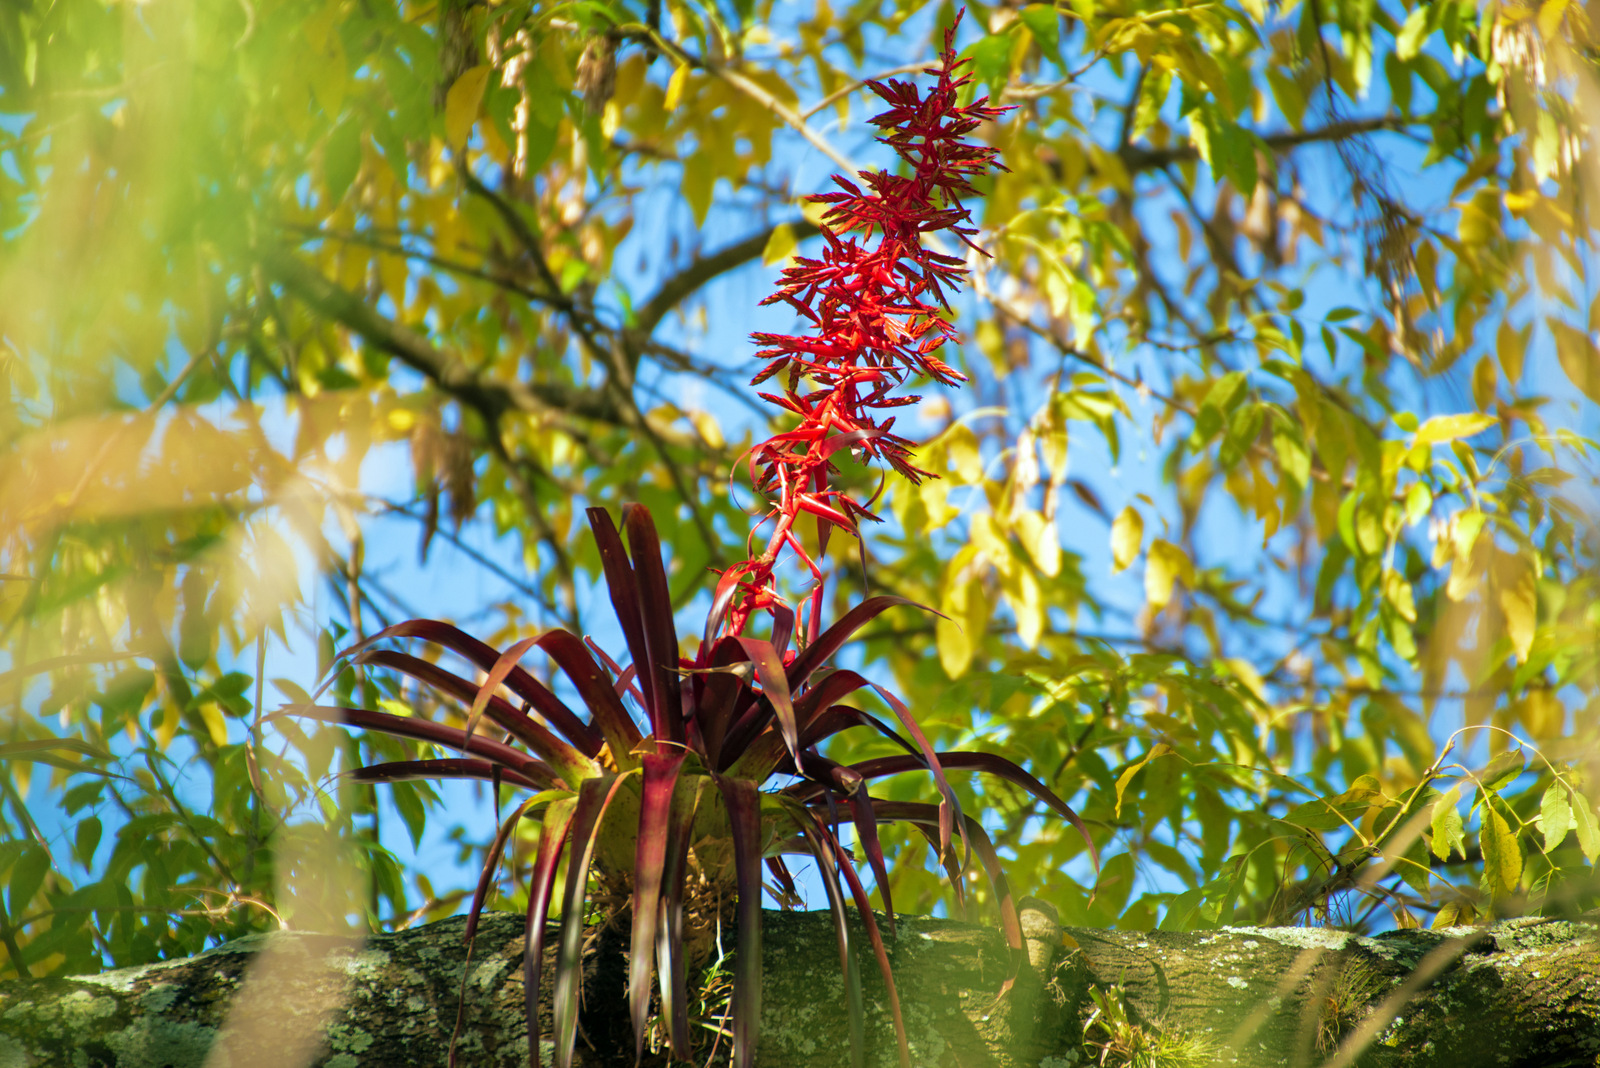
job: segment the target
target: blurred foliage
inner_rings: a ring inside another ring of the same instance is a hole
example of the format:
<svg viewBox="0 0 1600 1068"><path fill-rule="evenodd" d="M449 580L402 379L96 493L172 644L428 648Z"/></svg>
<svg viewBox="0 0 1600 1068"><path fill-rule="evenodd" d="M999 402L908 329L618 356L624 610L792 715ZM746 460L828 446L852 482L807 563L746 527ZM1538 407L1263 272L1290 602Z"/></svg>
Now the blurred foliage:
<svg viewBox="0 0 1600 1068"><path fill-rule="evenodd" d="M858 80L929 61L950 5L631 2L16 0L0 9L0 875L8 972L34 975L177 955L275 922L401 924L454 910L459 890L394 860L378 831L452 823L464 854L484 848L495 828L407 783L385 802L329 772L416 754L404 744L263 719L296 685L261 678L268 650L333 646L413 610L407 576L442 566L438 542L475 554L509 591L470 622L497 645L587 615L599 562L577 510L640 500L660 525L680 606L704 592L708 567L739 559L749 520L728 480L746 443L771 431L752 422L747 353L716 348L748 330L753 310L728 301L816 234L799 203L827 171L873 154ZM957 785L1003 845L1019 887L1060 904L1066 922L1137 927L1313 920L1362 928L1593 908L1597 902L1594 443L1582 435L1600 393L1600 306L1590 274L1595 158L1583 117L1600 105L1592 30L1578 5L1367 0L1200 3L973 4L960 41L993 94L1016 109L986 133L1011 170L986 189L981 240L994 254L959 313L975 408L925 401L919 464L946 475L920 487L890 484L869 543L874 587L941 608L937 624L907 612L867 637L867 665L892 677L940 749L975 739L1024 763L1086 816L1109 860L1096 876L1077 837L1005 786ZM334 680L339 703L412 706L396 679L345 671ZM943 900L917 848L892 873L907 911ZM408 456L408 492L368 493L363 461ZM835 538L836 612L862 595L852 547ZM368 559L409 522L422 562Z"/></svg>

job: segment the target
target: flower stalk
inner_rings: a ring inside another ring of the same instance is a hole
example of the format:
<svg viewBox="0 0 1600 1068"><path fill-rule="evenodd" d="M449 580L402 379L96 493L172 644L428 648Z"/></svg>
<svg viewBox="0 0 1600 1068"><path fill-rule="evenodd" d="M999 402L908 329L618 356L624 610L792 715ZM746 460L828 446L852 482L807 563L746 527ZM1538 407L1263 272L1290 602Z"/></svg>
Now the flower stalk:
<svg viewBox="0 0 1600 1068"><path fill-rule="evenodd" d="M766 363L751 385L778 379L782 393L761 392L759 396L798 419L798 425L757 445L747 457L751 482L770 504L759 526L773 523L764 551L723 572L714 603L726 606L725 633L738 636L757 612L781 615L792 612L776 589L776 566L786 546L809 572L813 583L800 612L800 630L808 643L818 636L825 579L822 568L795 530L802 515L814 518L821 557L835 528L859 539L861 520L878 521L870 506L832 484L838 452L848 448L858 461L880 461L915 484L935 474L914 465L911 441L894 433L894 409L917 403L922 398L895 392L915 375L958 387L966 378L939 358L938 351L955 336L948 296L960 289L967 274L966 259L930 248L935 235L948 232L981 256L963 197L976 193L972 181L999 165L996 150L965 140L981 124L998 118L1006 109L988 106L987 96L963 106L958 99L971 80L955 54L953 24L945 33L939 65L927 71L938 80L925 94L909 80L866 83L890 108L871 120L905 166L906 174L870 171L857 183L835 174L839 191L814 195L807 199L828 206L820 224L825 247L819 259L801 257L784 271L776 292L762 304L787 303L810 329L807 334L754 333Z"/></svg>

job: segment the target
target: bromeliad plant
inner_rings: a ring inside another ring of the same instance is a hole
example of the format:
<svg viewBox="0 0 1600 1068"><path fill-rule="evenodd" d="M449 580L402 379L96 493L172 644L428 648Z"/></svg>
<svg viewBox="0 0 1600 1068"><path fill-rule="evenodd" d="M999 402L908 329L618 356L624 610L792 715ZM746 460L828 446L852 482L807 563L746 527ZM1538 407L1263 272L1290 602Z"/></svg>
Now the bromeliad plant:
<svg viewBox="0 0 1600 1068"><path fill-rule="evenodd" d="M839 449L882 461L914 481L931 475L913 465L910 445L879 412L916 401L891 391L916 373L950 385L963 378L935 355L953 334L946 294L962 284L964 260L924 246L928 236L945 231L976 249L962 199L996 154L963 138L1000 109L957 102L963 85L951 27L930 93L900 81L871 86L891 107L874 120L905 165L902 175L877 171L824 196L824 256L789 267L773 300L789 303L812 328L806 336L756 334L768 362L756 382L782 376L783 393L762 395L800 420L751 452L752 483L771 500L765 551L723 573L697 650L681 656L657 532L643 507L624 507L620 531L603 508L587 511L631 663L622 668L591 641L558 629L499 651L446 623L418 620L389 627L341 654L346 663L398 671L466 708L463 726L355 708L300 705L294 714L434 744L461 756L378 764L354 772L364 782L470 777L530 792L499 826L472 900L467 936L471 938L508 842L524 818L540 821L527 910L525 970L531 1062L540 1062L537 1016L547 918L560 900L552 1013L556 1063L566 1068L573 1056L586 913L590 904L631 924L628 995L638 1057L642 1055L658 977L659 1011L674 1057L692 1055L686 986L693 953L687 933L721 897L735 900L738 938L731 1009L734 1065L751 1065L760 1010L762 867L791 895L790 854L816 861L835 921L850 1013L853 1063L863 1060L861 991L844 898L851 897L882 974L904 1066L911 1061L884 938L863 881L836 828L848 822L877 888L891 935L895 920L878 823L895 820L923 831L960 894L964 861L975 852L993 887L1006 937L1020 952L1021 930L996 852L978 821L962 812L945 776L950 770L985 771L1020 785L1088 835L1072 809L1013 762L984 752L935 752L903 703L854 671L829 668L829 660L857 630L903 598L872 596L823 630L823 571L795 533L802 515L814 517L820 547L836 527L857 538L869 508L831 484ZM844 766L821 753L828 738L854 728L880 732L904 752ZM869 782L914 769L932 776L937 803L889 803L871 796ZM798 615L778 593L774 571L787 547L815 579ZM413 638L460 656L484 673L477 682L380 643ZM536 647L566 676L583 707L577 712L518 663ZM875 691L900 721L898 729L847 700ZM747 634L758 615L771 620L766 638Z"/></svg>

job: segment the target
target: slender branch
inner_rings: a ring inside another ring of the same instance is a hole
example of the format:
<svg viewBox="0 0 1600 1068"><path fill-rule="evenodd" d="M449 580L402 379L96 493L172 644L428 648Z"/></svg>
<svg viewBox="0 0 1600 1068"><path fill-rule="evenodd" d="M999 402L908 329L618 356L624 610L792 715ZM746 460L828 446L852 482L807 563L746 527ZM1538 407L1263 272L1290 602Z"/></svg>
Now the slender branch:
<svg viewBox="0 0 1600 1068"><path fill-rule="evenodd" d="M1334 142L1379 131L1399 131L1411 126L1428 125L1429 117L1405 117L1398 114L1372 117L1337 121L1315 129L1258 135L1258 140L1273 152L1284 152L1313 143ZM1129 173L1158 170L1176 163L1200 159L1198 150L1194 144L1186 142L1162 148L1126 147L1118 152Z"/></svg>
<svg viewBox="0 0 1600 1068"><path fill-rule="evenodd" d="M929 63L925 62L901 65L859 80L829 94L802 114L801 119L807 122L811 118L837 101L879 81L902 74L910 74L937 71L936 65L931 68Z"/></svg>
<svg viewBox="0 0 1600 1068"><path fill-rule="evenodd" d="M713 564L720 561L719 543L705 514L699 498L667 452L667 445L660 433L643 414L634 395L636 360L614 336L609 343L597 337L594 323L573 314L571 321L583 344L610 371L604 389L614 397L620 423L644 435L656 452L681 500L687 504L703 544L710 547ZM528 223L507 198L487 186L463 166L460 173L470 191L490 202L527 252L546 285L554 291L559 291L537 238ZM499 450L509 465L511 459L501 443Z"/></svg>
<svg viewBox="0 0 1600 1068"><path fill-rule="evenodd" d="M462 361L436 347L419 334L384 317L361 300L287 252L271 251L262 259L269 274L288 291L320 313L347 327L373 346L392 355L477 410L498 416L509 410L543 414L563 412L614 424L621 421L612 401L595 391L574 389L549 383L486 383Z"/></svg>
<svg viewBox="0 0 1600 1068"><path fill-rule="evenodd" d="M637 314L637 331L645 335L652 333L661 320L675 307L705 283L760 256L778 226L787 225L793 230L797 241L815 236L821 232L817 225L804 218L775 225L746 239L708 255L698 258L663 284L658 291L639 308Z"/></svg>
<svg viewBox="0 0 1600 1068"><path fill-rule="evenodd" d="M574 575L570 559L544 513L543 503L505 446L501 427L502 417L509 409L544 414L553 408L604 421L628 425L622 414L606 396L589 390L577 391L546 384L510 383L485 384L466 364L438 349L416 333L379 315L362 301L286 253L271 250L264 257L267 271L312 308L346 326L375 346L394 355L464 403L484 420L484 436L496 458L501 460L528 516L540 539L550 546L557 568L570 591Z"/></svg>
<svg viewBox="0 0 1600 1068"><path fill-rule="evenodd" d="M804 117L778 99L760 85L737 70L692 55L648 26L634 24L617 28L622 35L647 40L676 61L704 70L761 105L778 117L820 152L852 176L859 176L859 168L810 127Z"/></svg>

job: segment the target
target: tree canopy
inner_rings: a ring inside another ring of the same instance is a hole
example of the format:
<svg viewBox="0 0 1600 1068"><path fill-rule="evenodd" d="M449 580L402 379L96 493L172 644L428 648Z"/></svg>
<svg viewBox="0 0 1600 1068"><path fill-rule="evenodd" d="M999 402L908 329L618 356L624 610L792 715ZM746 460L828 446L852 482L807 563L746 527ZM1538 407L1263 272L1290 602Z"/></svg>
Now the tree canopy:
<svg viewBox="0 0 1600 1068"><path fill-rule="evenodd" d="M786 261L811 249L828 174L884 164L862 79L911 76L931 62L954 5L410 0L21 0L0 11L0 857L8 969L23 976L145 962L267 926L357 915L385 929L456 910L465 887L395 856L388 828L447 830L464 857L490 848L493 804L465 811L418 782L374 790L330 775L416 746L272 717L317 686L312 662L400 617L443 613L500 648L554 625L609 634L584 508L642 501L655 514L686 634L761 510L741 460L782 423L754 405L752 330L789 330L790 312L756 307ZM1597 902L1596 638L1593 403L1600 399L1600 291L1592 275L1596 42L1583 7L1546 2L970 3L956 42L1004 115L980 132L1009 170L980 183L973 292L952 306L965 396L929 387L898 424L935 478L916 485L841 456L844 477L885 521L826 546L831 618L874 591L938 609L885 616L864 633L858 668L892 683L941 749L987 748L1018 761L1083 815L1105 859L1096 871L1081 837L1009 785L951 779L1002 850L1014 883L1058 906L1066 924L1144 928L1315 920L1365 929L1592 908ZM941 875L885 831L895 898L907 912L949 905ZM420 712L419 697L383 671L344 670L331 683L342 703ZM334 854L362 873L349 887L314 874ZM513 874L497 901L526 900L526 878Z"/></svg>

